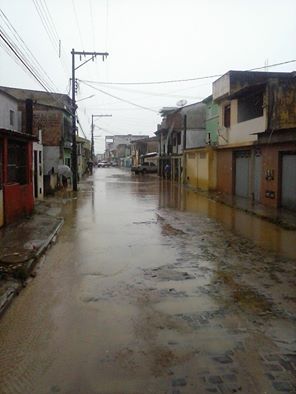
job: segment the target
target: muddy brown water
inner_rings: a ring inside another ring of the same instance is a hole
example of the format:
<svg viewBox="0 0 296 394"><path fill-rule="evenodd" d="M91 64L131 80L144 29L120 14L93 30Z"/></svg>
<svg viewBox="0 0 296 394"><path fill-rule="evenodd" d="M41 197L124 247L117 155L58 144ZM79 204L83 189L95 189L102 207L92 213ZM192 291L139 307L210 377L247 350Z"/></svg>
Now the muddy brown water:
<svg viewBox="0 0 296 394"><path fill-rule="evenodd" d="M47 204L48 211L64 215L65 222L57 241L48 251L40 264L37 275L14 301L0 321L0 393L86 393L206 393L210 392L277 393L281 390L294 390L295 382L293 375L295 348L295 284L296 234L254 217L209 200L197 194L152 176L135 177L123 169L96 169L94 176L81 184L78 197L69 193L58 199L51 199Z"/></svg>

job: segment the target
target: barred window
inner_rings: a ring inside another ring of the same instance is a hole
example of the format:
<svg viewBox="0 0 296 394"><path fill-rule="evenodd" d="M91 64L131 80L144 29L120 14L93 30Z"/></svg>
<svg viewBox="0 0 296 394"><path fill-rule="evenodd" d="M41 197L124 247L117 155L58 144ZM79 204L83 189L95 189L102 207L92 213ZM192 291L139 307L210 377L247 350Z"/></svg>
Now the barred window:
<svg viewBox="0 0 296 394"><path fill-rule="evenodd" d="M27 184L27 144L19 142L9 142L8 145L8 183L12 183Z"/></svg>

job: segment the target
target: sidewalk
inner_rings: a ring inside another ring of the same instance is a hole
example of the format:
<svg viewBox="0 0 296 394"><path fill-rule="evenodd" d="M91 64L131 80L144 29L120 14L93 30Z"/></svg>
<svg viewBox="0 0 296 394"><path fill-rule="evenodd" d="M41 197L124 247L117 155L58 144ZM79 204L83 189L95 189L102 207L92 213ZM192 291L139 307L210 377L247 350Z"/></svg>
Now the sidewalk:
<svg viewBox="0 0 296 394"><path fill-rule="evenodd" d="M18 294L21 288L23 287L26 280L32 273L35 266L39 258L49 245L63 224L63 219L58 217L53 216L46 214L39 207L33 215L16 223L0 229L0 315L6 308L14 296Z"/></svg>
<svg viewBox="0 0 296 394"><path fill-rule="evenodd" d="M281 208L276 209L267 207L263 205L244 198L235 196L227 195L222 193L202 191L202 190L192 188L187 185L185 187L210 199L221 203L233 208L238 209L252 215L254 215L277 225L288 230L296 230L296 212Z"/></svg>

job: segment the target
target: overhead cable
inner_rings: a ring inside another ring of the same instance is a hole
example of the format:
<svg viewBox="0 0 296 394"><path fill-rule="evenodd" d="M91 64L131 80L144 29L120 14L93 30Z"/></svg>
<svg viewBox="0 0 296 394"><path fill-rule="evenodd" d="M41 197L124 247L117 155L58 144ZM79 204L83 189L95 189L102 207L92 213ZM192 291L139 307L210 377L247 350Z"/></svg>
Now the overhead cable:
<svg viewBox="0 0 296 394"><path fill-rule="evenodd" d="M214 74L216 75L212 75L197 77L184 79L168 80L161 81L139 82L115 82L93 81L84 81L86 82L95 84L108 85L148 85L167 84L171 83L188 82L192 81L209 79L218 78L222 76L224 74ZM269 65L268 64L268 68L287 64L296 62L296 58L292 60L286 61ZM266 64L265 66L253 68L244 71L252 71L261 70L266 68Z"/></svg>
<svg viewBox="0 0 296 394"><path fill-rule="evenodd" d="M58 44L55 39L54 34L49 26L47 19L44 15L44 13L42 10L41 6L38 1L39 0L33 0L34 5L37 12L43 25L45 30L52 45L54 49L54 51L57 51L58 49Z"/></svg>
<svg viewBox="0 0 296 394"><path fill-rule="evenodd" d="M15 38L18 42L18 44L15 43L15 47L19 49L18 50L22 49L24 51L23 54L27 61L28 63L28 58L31 58L35 63L34 67L36 73L37 71L39 75L44 75L44 76L51 85L57 90L54 83L47 73L40 64L30 49L26 44L22 38L2 10L0 10L0 17L12 33ZM11 37L9 41L13 42ZM8 37L8 33L6 33L7 38Z"/></svg>
<svg viewBox="0 0 296 394"><path fill-rule="evenodd" d="M13 53L17 58L24 66L39 84L47 91L49 91L49 89L43 81L36 75L32 69L24 60L9 41L7 37L5 37L0 27L0 38L2 38L2 39L9 48L11 50L10 54Z"/></svg>
<svg viewBox="0 0 296 394"><path fill-rule="evenodd" d="M92 33L93 45L93 49L94 51L96 46L95 41L95 35L94 24L93 15L92 0L89 0L89 8L90 12L91 26Z"/></svg>
<svg viewBox="0 0 296 394"><path fill-rule="evenodd" d="M125 102L136 107L142 108L142 109L150 111L156 113L158 113L159 112L151 108L140 105L130 101L117 96L111 94L103 90L93 86L85 81L79 80L79 81L87 86L100 92L104 94L114 98L120 101Z"/></svg>
<svg viewBox="0 0 296 394"><path fill-rule="evenodd" d="M35 79L38 83L45 91L49 95L53 98L53 104L59 104L63 99L63 94L58 93L58 94L51 92L55 90L46 80L42 74L40 74L40 71L36 70L24 53L22 51L19 45L14 42L0 25L0 44L2 47L11 58L23 68L25 72L29 73L29 75ZM57 95L60 96L57 100ZM72 110L70 107L70 114Z"/></svg>
<svg viewBox="0 0 296 394"><path fill-rule="evenodd" d="M79 20L77 14L75 3L75 2L76 1L72 0L72 5L75 18L78 30L79 35L82 48L82 50L84 50L84 46L82 38L81 30L80 29Z"/></svg>
<svg viewBox="0 0 296 394"><path fill-rule="evenodd" d="M38 14L46 33L51 43L55 53L58 54L62 67L64 68L65 74L68 74L67 66L62 60L59 55L60 55L60 41L56 28L54 24L53 19L50 13L45 0L43 5L42 0L32 0L36 10Z"/></svg>
<svg viewBox="0 0 296 394"><path fill-rule="evenodd" d="M114 89L126 92L132 93L136 93L146 95L155 96L170 97L180 99L180 95L175 95L157 92L151 92L139 90L131 89L126 88L113 85L109 86L105 86L108 87L110 89ZM205 97L203 97L192 96L184 94L183 97L184 98L199 100L201 100ZM79 80L82 82L85 80Z"/></svg>
<svg viewBox="0 0 296 394"><path fill-rule="evenodd" d="M84 131L78 116L77 114L77 122L86 140L87 139L88 139Z"/></svg>

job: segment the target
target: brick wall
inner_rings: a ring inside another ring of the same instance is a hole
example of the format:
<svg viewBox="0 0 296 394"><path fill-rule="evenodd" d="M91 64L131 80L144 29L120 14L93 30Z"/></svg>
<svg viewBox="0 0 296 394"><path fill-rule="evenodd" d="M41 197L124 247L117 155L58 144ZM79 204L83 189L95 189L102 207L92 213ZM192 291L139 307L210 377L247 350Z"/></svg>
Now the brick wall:
<svg viewBox="0 0 296 394"><path fill-rule="evenodd" d="M283 143L281 144L271 145L266 145L261 147L262 157L262 166L261 189L261 203L267 206L275 208L281 206L281 157L282 153L292 151L296 151L296 143ZM274 198L269 197L273 195L270 191L274 193Z"/></svg>
<svg viewBox="0 0 296 394"><path fill-rule="evenodd" d="M42 131L42 139L43 145L48 146L59 146L63 137L63 114L61 111L50 109L34 109L33 116L33 131L34 135L38 135L38 130L41 129Z"/></svg>
<svg viewBox="0 0 296 394"><path fill-rule="evenodd" d="M42 135L43 145L50 146L59 146L63 137L64 123L64 115L63 111L48 107L42 105L34 104L33 109L33 134L38 137L38 130L42 128ZM22 131L25 131L26 125L26 116L25 103L20 101L19 105L19 109L22 113Z"/></svg>

